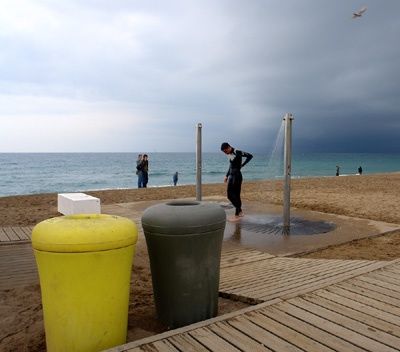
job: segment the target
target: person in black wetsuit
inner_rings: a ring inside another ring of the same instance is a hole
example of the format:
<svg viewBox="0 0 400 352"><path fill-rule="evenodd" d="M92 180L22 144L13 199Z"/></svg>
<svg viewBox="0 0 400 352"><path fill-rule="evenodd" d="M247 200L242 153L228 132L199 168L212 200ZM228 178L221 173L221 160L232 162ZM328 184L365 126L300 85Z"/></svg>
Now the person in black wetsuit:
<svg viewBox="0 0 400 352"><path fill-rule="evenodd" d="M227 196L235 208L235 217L231 220L239 220L241 216L243 216L241 197L240 198L241 189L241 185L243 180L242 176L241 169L244 166L253 158L252 154L238 150L229 145L229 143L225 142L221 144L221 149L228 157L230 161L230 166L228 171L223 181L228 183L227 188ZM241 161L245 158L244 162Z"/></svg>

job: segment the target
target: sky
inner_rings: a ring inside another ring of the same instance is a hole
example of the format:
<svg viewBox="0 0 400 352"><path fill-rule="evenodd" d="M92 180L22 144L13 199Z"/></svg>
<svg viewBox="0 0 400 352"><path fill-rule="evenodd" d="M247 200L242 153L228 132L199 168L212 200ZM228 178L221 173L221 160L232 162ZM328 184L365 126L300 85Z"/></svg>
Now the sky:
<svg viewBox="0 0 400 352"><path fill-rule="evenodd" d="M400 0L251 0L167 0L154 1L90 0L0 0L0 152L195 152L196 123L202 123L203 151L218 152L221 142L228 141L235 147L251 152L268 152L273 146L285 113L293 113L293 150L301 152L400 152L400 47L398 39L400 31ZM364 6L368 8L361 18L353 19L351 14Z"/></svg>

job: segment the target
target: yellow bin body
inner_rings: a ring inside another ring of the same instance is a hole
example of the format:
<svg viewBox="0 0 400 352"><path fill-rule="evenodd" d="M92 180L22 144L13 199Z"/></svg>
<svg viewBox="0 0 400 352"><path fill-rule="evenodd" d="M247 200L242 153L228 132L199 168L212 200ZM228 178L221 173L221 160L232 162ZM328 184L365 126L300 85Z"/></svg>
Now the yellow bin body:
<svg viewBox="0 0 400 352"><path fill-rule="evenodd" d="M137 236L137 229L134 223L128 219L114 216L94 214L92 215L74 215L50 219L37 224L33 231L32 241L40 278L47 351L66 351L70 352L81 351L100 351L126 342L131 270Z"/></svg>

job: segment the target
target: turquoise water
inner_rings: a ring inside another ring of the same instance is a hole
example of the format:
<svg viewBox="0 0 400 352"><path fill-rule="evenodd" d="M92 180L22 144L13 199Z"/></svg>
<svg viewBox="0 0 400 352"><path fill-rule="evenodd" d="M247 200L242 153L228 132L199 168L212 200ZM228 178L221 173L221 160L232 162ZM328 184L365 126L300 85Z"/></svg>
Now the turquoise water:
<svg viewBox="0 0 400 352"><path fill-rule="evenodd" d="M24 194L70 192L105 189L137 188L137 178L135 174L136 153L0 153L0 196ZM334 176L336 171L336 165L340 166L341 174L356 174L358 166L362 166L365 174L400 171L400 154L307 153L293 156L292 167L292 177L323 176ZM196 184L195 153L150 153L149 158L149 187L172 185L172 176L174 172L179 171L179 179L178 184ZM254 154L254 158L243 170L244 180L272 179L282 177L282 163L281 158L277 157L271 166L269 154ZM221 153L203 153L203 172L202 177L203 183L221 183L229 165L228 161L225 155Z"/></svg>

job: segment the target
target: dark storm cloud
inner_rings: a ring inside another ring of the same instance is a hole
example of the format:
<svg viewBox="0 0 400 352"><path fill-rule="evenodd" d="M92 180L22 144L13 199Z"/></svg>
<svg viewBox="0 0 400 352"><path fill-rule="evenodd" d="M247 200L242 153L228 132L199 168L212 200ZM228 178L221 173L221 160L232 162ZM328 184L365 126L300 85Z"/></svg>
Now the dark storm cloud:
<svg viewBox="0 0 400 352"><path fill-rule="evenodd" d="M340 1L317 0L299 1L216 1L144 1L27 2L20 8L9 1L8 10L0 15L0 43L4 49L1 57L0 118L4 120L3 129L8 135L18 128L18 114L25 120L33 119L43 135L54 133L41 116L62 116L92 127L93 149L125 150L152 149L157 139L157 150L193 150L194 125L203 121L205 151L217 150L221 141L226 140L249 150L265 151L271 148L285 112L294 113L294 145L298 150L355 151L400 151L397 134L400 119L399 88L400 76L400 46L396 43L400 29L400 3L396 0ZM108 147L102 144L104 133L110 128L122 137L110 140ZM369 7L361 18L352 19L352 13L363 6ZM2 143L0 150L12 150L14 145ZM102 122L98 128L92 125L92 118ZM42 149L53 150L56 146L43 144ZM73 149L77 142L72 140L69 149ZM118 123L111 122L117 117Z"/></svg>

